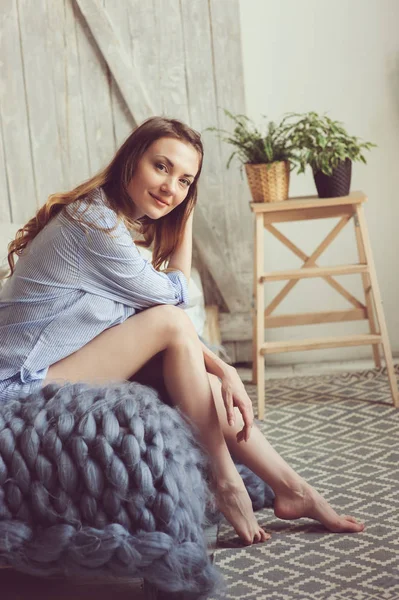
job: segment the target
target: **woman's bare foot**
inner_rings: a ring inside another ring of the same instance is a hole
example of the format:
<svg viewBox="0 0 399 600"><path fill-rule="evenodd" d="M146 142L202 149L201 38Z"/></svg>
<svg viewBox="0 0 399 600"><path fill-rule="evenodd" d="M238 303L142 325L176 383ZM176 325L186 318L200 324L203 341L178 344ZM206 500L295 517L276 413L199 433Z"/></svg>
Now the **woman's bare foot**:
<svg viewBox="0 0 399 600"><path fill-rule="evenodd" d="M227 482L225 483L218 483L215 490L216 501L219 509L234 528L238 535L246 545L251 545L254 543L267 541L271 536L260 527L253 512L251 500L243 483L235 482Z"/></svg>
<svg viewBox="0 0 399 600"><path fill-rule="evenodd" d="M365 527L363 523L359 523L354 517L348 516L341 516L337 514L323 497L317 491L303 480L295 489L280 494L276 493L276 497L274 503L274 509L275 515L279 518L289 520L305 517L315 519L322 523L326 528L333 532L361 532Z"/></svg>

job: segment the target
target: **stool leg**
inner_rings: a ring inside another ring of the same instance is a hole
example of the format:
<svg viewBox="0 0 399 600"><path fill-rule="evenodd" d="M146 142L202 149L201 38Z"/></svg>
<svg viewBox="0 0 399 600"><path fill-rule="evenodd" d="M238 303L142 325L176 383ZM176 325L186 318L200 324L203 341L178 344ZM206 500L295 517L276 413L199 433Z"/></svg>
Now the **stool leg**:
<svg viewBox="0 0 399 600"><path fill-rule="evenodd" d="M376 325L372 294L372 287L369 273L362 273L362 280L369 323L369 327L370 333L374 334L378 333ZM354 217L354 227L358 252L359 262L362 263L367 263L367 261L359 223L358 215L355 212ZM374 361L376 367L381 368L381 359L379 349L379 344L377 344L372 346Z"/></svg>
<svg viewBox="0 0 399 600"><path fill-rule="evenodd" d="M265 370L264 357L261 351L262 346L264 342L265 331L264 310L264 283L259 281L264 269L264 234L263 213L256 214L256 225L255 238L256 242L255 255L255 276L256 298L255 304L256 318L256 372L258 403L258 418L264 420L265 396Z"/></svg>
<svg viewBox="0 0 399 600"><path fill-rule="evenodd" d="M252 343L252 383L255 385L257 382L257 344L258 346L257 337L257 307L256 303L257 291L257 287L256 270L257 266L256 261L256 250L257 246L256 241L256 222L255 220L254 235L254 241L253 256L254 260L253 267L253 288L252 311L253 334Z"/></svg>
<svg viewBox="0 0 399 600"><path fill-rule="evenodd" d="M363 206L359 205L356 208L356 213L360 227L360 231L366 259L369 269L371 286L377 317L382 339L383 348L387 369L391 392L394 406L399 409L399 400L396 376L394 369L388 333L382 303L372 252Z"/></svg>

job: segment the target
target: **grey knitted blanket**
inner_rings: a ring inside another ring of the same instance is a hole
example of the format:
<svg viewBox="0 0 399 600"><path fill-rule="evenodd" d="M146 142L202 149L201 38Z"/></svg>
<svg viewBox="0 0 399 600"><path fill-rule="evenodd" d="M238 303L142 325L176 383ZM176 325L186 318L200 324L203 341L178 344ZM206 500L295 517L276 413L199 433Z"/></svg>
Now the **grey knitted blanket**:
<svg viewBox="0 0 399 600"><path fill-rule="evenodd" d="M161 402L155 390L134 381L98 388L87 384L49 385L42 390L0 406L0 563L34 575L51 575L86 576L94 570L117 576L141 577L162 590L191 592L195 597L209 594L221 578L208 560L203 528L217 517L207 482L209 467L206 456L195 439L192 427L180 412ZM247 484L255 483L258 505L271 505L272 495L267 487L248 472L242 474Z"/></svg>

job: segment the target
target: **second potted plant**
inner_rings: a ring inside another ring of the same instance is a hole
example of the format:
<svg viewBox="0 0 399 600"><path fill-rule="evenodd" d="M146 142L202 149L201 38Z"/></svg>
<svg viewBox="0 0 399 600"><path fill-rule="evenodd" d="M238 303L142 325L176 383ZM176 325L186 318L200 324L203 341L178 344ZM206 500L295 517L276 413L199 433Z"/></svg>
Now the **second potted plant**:
<svg viewBox="0 0 399 600"><path fill-rule="evenodd" d="M356 136L350 136L339 121L334 121L326 115L319 115L316 111L303 114L293 113L287 113L281 123L282 134L288 137L293 147L299 150L297 157L299 163L298 174L304 172L306 165L311 165L317 190L320 198L338 197L348 195L350 191L352 161L358 160L367 163L362 151L377 146L370 142L361 142Z"/></svg>
<svg viewBox="0 0 399 600"><path fill-rule="evenodd" d="M222 140L232 145L234 149L227 162L227 169L235 155L244 166L252 196L254 202L274 202L286 200L288 196L290 170L292 169L291 162L297 161L291 142L281 127L273 122L269 122L265 135L258 130L246 115L234 115L224 108L224 113L233 120L235 125L233 133L212 126L206 130L217 132Z"/></svg>

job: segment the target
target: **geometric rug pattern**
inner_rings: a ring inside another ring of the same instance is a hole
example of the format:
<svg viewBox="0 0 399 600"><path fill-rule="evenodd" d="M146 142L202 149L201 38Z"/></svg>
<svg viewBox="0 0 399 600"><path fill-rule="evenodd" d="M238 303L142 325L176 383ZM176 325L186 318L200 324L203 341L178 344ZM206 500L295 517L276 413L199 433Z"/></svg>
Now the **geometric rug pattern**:
<svg viewBox="0 0 399 600"><path fill-rule="evenodd" d="M247 547L241 545L232 527L224 520L220 526L214 563L222 572L227 588L213 599L283 600L399 600L399 410L393 408L386 370L382 368L356 372L269 380L265 381L266 401L265 421L257 423L268 439L293 468L321 492L339 513L352 515L366 523L366 530L359 534L332 534L312 520L284 521L277 519L271 509L257 512L258 522L273 535L268 542ZM256 408L256 387L244 381L246 389ZM399 375L399 365L394 369Z"/></svg>

